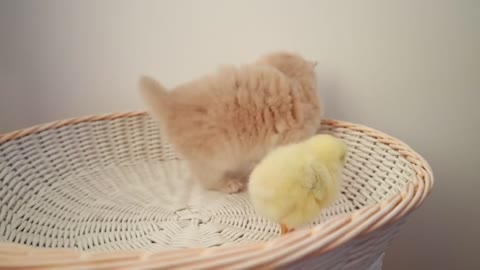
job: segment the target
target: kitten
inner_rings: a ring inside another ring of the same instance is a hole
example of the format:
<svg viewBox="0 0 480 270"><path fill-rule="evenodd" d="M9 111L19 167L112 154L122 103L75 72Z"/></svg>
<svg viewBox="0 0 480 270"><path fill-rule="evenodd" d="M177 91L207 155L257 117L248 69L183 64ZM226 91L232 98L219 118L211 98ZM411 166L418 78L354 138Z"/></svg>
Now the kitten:
<svg viewBox="0 0 480 270"><path fill-rule="evenodd" d="M144 77L140 79L140 91L153 116L159 119L166 136L174 146L179 156L186 160L193 174L205 188L230 193L238 192L244 189L250 173L255 165L271 150L277 146L303 140L315 134L320 125L321 119L314 70L316 63L305 60L299 55L288 53L274 53L262 57L254 63L240 67L227 66L221 68L215 73L178 86L170 92L152 78Z"/></svg>

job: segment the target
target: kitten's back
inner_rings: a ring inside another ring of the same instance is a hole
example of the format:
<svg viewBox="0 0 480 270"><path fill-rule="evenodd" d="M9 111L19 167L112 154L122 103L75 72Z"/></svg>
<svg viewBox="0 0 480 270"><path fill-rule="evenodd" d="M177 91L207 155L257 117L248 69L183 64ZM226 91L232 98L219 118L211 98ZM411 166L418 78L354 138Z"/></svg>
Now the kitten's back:
<svg viewBox="0 0 480 270"><path fill-rule="evenodd" d="M302 106L307 106L302 103L298 91L302 91L301 86L297 83L289 79L277 70L268 66L258 65L251 65L240 68L230 67L220 69L215 75L202 78L178 87L169 94L170 113L167 121L169 128L170 137L177 145L184 145L185 151L199 153L213 149L222 149L234 156L250 156L265 151L281 141L287 141L292 129L298 131L304 127Z"/></svg>

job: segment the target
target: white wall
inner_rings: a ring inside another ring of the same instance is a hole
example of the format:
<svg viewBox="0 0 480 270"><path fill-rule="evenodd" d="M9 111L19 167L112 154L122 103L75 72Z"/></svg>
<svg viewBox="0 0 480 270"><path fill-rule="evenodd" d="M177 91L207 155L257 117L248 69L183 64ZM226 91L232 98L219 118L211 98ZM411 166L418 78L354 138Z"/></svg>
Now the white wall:
<svg viewBox="0 0 480 270"><path fill-rule="evenodd" d="M480 130L479 110L480 90L480 1L312 1L305 0L291 1L217 1L211 0L193 1L4 1L0 5L0 132L62 118L143 108L135 88L137 77L142 73L152 74L166 84L171 86L212 70L218 64L247 62L262 53L278 49L296 50L319 61L319 76L326 87L323 91L328 116L365 124L389 133L407 142L429 160L435 172L436 184L433 194L411 220L390 249L386 259L385 269L478 269L474 262L480 237L479 184L476 168L480 164L477 135Z"/></svg>

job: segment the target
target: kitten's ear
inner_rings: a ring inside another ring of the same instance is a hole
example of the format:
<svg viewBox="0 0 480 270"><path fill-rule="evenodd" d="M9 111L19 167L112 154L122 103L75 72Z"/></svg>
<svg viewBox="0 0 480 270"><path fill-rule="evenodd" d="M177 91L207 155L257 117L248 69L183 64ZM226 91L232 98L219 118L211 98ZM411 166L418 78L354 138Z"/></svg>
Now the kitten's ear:
<svg viewBox="0 0 480 270"><path fill-rule="evenodd" d="M154 79L150 77L146 76L142 76L139 80L139 91L142 97L148 108L153 114L156 117L162 119L167 109L167 102L168 94L166 89Z"/></svg>

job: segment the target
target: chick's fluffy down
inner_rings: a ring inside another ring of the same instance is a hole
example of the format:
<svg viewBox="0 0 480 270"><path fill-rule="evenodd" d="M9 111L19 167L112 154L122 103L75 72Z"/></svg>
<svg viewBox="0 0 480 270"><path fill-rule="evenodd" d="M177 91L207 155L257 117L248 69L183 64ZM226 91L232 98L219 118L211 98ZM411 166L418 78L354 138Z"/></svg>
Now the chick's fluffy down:
<svg viewBox="0 0 480 270"><path fill-rule="evenodd" d="M270 153L253 171L250 177L249 186L250 197L255 208L258 212L273 221L294 228L304 225L317 217L321 210L333 202L339 194L340 186L339 180L340 176L340 170L343 166L346 146L339 140L327 135L317 135L325 145L313 147L311 143L300 143L280 147ZM321 155L317 152L319 148L328 152ZM340 158L331 157L336 155Z"/></svg>

